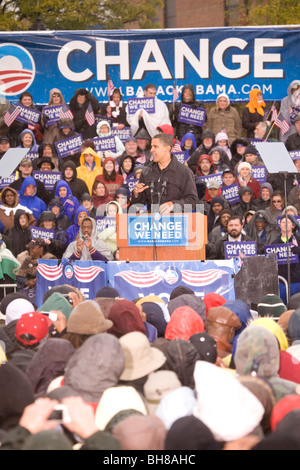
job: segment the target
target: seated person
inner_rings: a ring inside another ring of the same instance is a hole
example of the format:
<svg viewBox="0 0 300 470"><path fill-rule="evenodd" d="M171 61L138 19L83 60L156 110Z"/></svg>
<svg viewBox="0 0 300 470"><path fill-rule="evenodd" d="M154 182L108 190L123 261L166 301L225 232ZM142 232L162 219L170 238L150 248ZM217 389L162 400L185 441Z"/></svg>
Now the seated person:
<svg viewBox="0 0 300 470"><path fill-rule="evenodd" d="M80 227L78 235L75 241L71 242L68 246L64 254L64 257L70 260L79 260L110 261L114 260L113 254L106 243L99 239L97 235L97 229L95 220L89 217L85 217L82 221Z"/></svg>

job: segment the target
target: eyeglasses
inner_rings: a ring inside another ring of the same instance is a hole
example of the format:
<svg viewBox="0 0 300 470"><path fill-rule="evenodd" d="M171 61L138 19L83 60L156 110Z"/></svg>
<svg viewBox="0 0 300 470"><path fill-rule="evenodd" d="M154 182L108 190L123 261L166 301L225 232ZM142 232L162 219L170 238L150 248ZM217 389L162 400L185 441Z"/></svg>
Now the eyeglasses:
<svg viewBox="0 0 300 470"><path fill-rule="evenodd" d="M280 200L273 200L273 203L281 203L282 202L281 198Z"/></svg>

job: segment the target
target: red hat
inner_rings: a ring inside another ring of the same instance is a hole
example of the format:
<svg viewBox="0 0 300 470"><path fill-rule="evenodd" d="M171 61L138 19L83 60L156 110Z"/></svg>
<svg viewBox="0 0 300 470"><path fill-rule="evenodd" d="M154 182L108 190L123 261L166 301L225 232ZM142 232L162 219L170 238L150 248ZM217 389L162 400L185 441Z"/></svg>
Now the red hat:
<svg viewBox="0 0 300 470"><path fill-rule="evenodd" d="M17 340L25 345L30 346L34 345L38 343L45 337L46 337L49 331L49 322L52 322L46 316L39 312L35 311L34 312L26 313L22 315L19 319L16 324L15 331L15 335Z"/></svg>
<svg viewBox="0 0 300 470"><path fill-rule="evenodd" d="M300 408L300 396L296 394L292 394L283 398L277 402L273 408L270 421L270 426L272 431L274 431L279 423L286 415L292 411Z"/></svg>

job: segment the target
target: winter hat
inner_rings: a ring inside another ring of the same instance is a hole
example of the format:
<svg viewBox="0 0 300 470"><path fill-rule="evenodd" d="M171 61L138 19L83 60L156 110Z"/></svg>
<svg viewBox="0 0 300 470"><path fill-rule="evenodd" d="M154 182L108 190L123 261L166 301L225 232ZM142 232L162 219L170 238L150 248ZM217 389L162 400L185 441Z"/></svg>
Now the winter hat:
<svg viewBox="0 0 300 470"><path fill-rule="evenodd" d="M259 302L257 306L257 309L259 316L263 317L267 316L275 318L281 317L279 316L286 311L287 311L287 308L280 297L274 294L268 294L264 296L263 296Z"/></svg>
<svg viewBox="0 0 300 470"><path fill-rule="evenodd" d="M111 320L105 318L102 312L98 303L92 300L88 300L81 302L73 309L69 318L67 322L67 333L75 333L85 335L92 335L105 332L110 328L111 328L113 324Z"/></svg>
<svg viewBox="0 0 300 470"><path fill-rule="evenodd" d="M221 450L221 446L215 439L209 428L199 419L192 415L180 418L175 421L167 433L165 443L165 450Z"/></svg>
<svg viewBox="0 0 300 470"><path fill-rule="evenodd" d="M226 299L224 297L217 293L209 293L204 296L203 300L205 304L206 308L206 314L210 308L215 307L221 306L225 304L226 303Z"/></svg>
<svg viewBox="0 0 300 470"><path fill-rule="evenodd" d="M172 300L177 297L184 294L193 294L195 295L194 291L192 291L189 287L183 286L178 286L172 291L170 295L170 299L168 300Z"/></svg>
<svg viewBox="0 0 300 470"><path fill-rule="evenodd" d="M203 361L198 361L195 366L194 376L196 388L197 403L192 414L206 424L213 434L216 440L226 442L241 438L252 432L260 423L264 413L264 408L260 401L245 387L239 382L237 378L230 374L225 370L213 364Z"/></svg>
<svg viewBox="0 0 300 470"><path fill-rule="evenodd" d="M5 325L8 325L11 321L18 320L23 314L32 312L34 311L34 307L30 301L22 298L19 298L14 300L10 302L6 309Z"/></svg>
<svg viewBox="0 0 300 470"><path fill-rule="evenodd" d="M165 338L169 340L180 339L189 340L192 335L196 333L204 332L204 323L201 317L197 314L195 310L188 306L182 306L175 309L172 313L170 320L167 324L165 334Z"/></svg>
<svg viewBox="0 0 300 470"><path fill-rule="evenodd" d="M101 309L106 319L107 317L108 319L109 313L110 311L115 302L117 302L117 299L109 297L97 297L93 300L96 302L97 302Z"/></svg>
<svg viewBox="0 0 300 470"><path fill-rule="evenodd" d="M144 395L146 399L148 409L150 414L154 414L157 407L163 397L170 392L175 389L181 387L181 383L177 375L174 371L168 370L157 370L159 371L153 372L149 375L147 380L144 385Z"/></svg>
<svg viewBox="0 0 300 470"><path fill-rule="evenodd" d="M245 167L249 169L251 173L252 169L252 165L250 163L246 162L240 162L237 169L237 173L240 173L240 170Z"/></svg>
<svg viewBox="0 0 300 470"><path fill-rule="evenodd" d="M119 298L120 296L119 292L114 288L110 286L105 286L101 288L96 292L96 296L94 297L104 297Z"/></svg>
<svg viewBox="0 0 300 470"><path fill-rule="evenodd" d="M249 110L249 112L253 114L256 112L262 116L264 116L264 112L265 102L263 101L259 103L257 99L258 93L262 93L260 89L254 88L249 93L249 102L246 106Z"/></svg>
<svg viewBox="0 0 300 470"><path fill-rule="evenodd" d="M219 181L216 179L212 179L206 183L207 190L208 189L219 189L221 185Z"/></svg>
<svg viewBox="0 0 300 470"><path fill-rule="evenodd" d="M131 386L118 386L107 388L102 395L96 410L95 418L96 426L101 430L107 430L107 427L112 419L120 412L128 410L133 410L137 413L147 415L148 413L145 403L141 396L135 388Z"/></svg>
<svg viewBox="0 0 300 470"><path fill-rule="evenodd" d="M296 310L300 308L300 293L296 293L298 294L295 294L290 298L287 306L288 310Z"/></svg>
<svg viewBox="0 0 300 470"><path fill-rule="evenodd" d="M13 300L21 298L22 299L29 300L27 296L26 295L19 292L12 292L4 297L1 301L0 306L0 312L4 315L6 315L6 310L8 306Z"/></svg>
<svg viewBox="0 0 300 470"><path fill-rule="evenodd" d="M17 322L15 329L15 335L17 340L27 346L33 346L37 344L44 338L48 335L49 329L49 322L46 316L39 312L34 311L32 312L23 314Z"/></svg>
<svg viewBox="0 0 300 470"><path fill-rule="evenodd" d="M178 378L183 386L187 386L193 389L194 387L194 379L193 375L194 369L196 362L201 359L197 350L192 343L183 339L175 339L168 342L167 348L163 351L166 358L166 362L164 368L175 372Z"/></svg>
<svg viewBox="0 0 300 470"><path fill-rule="evenodd" d="M193 410L196 404L196 399L194 391L190 387L182 386L170 392L163 397L160 402L154 414L161 419L165 426L167 430L170 429L173 424L176 420L185 416L189 416L193 414Z"/></svg>
<svg viewBox="0 0 300 470"><path fill-rule="evenodd" d="M108 316L109 320L112 322L112 327L110 328L109 333L114 335L120 337L127 333L134 331L138 331L146 335L146 329L139 310L137 306L132 302L128 300L124 299L120 299L112 306Z"/></svg>
<svg viewBox="0 0 300 470"><path fill-rule="evenodd" d="M206 306L202 298L197 296L193 294L183 294L168 302L167 306L170 314L171 316L172 314L176 308L183 306L188 306L195 310L197 314L201 317L204 322L206 318Z"/></svg>
<svg viewBox="0 0 300 470"><path fill-rule="evenodd" d="M196 333L190 337L189 341L195 348L198 352L200 359L212 363L216 363L217 357L217 344L214 338L212 338L208 333L205 332L201 333Z"/></svg>
<svg viewBox="0 0 300 470"><path fill-rule="evenodd" d="M283 330L273 318L261 317L252 321L250 325L258 325L263 327L267 329L274 334L278 341L280 348L282 351L287 349L288 347L288 341L286 336Z"/></svg>
<svg viewBox="0 0 300 470"><path fill-rule="evenodd" d="M300 309L296 309L292 314L288 322L288 334L292 341L296 341L300 340Z"/></svg>
<svg viewBox="0 0 300 470"><path fill-rule="evenodd" d="M246 154L251 154L258 155L258 151L254 145L250 144L246 147L245 153L244 151L244 156L248 155Z"/></svg>
<svg viewBox="0 0 300 470"><path fill-rule="evenodd" d="M152 325L157 329L157 336L160 337L164 337L167 325L162 308L159 306L163 304L160 304L152 302L144 302L142 305L143 312L146 314L146 321Z"/></svg>
<svg viewBox="0 0 300 470"><path fill-rule="evenodd" d="M126 418L113 427L112 434L120 444L123 451L133 450L137 451L142 450L152 450L156 451L160 450L164 450L164 446L166 434L166 430L164 425L160 419L153 415L146 416L137 414L133 414Z"/></svg>
<svg viewBox="0 0 300 470"><path fill-rule="evenodd" d="M54 292L43 304L42 306L38 308L38 312L39 311L49 312L53 310L56 311L61 311L66 318L68 319L73 309L73 307L67 299L62 294L58 292Z"/></svg>
<svg viewBox="0 0 300 470"><path fill-rule="evenodd" d="M133 331L122 336L119 340L124 354L125 364L124 370L121 375L120 380L129 381L141 378L158 369L166 362L166 358L162 352L156 348L152 347L146 335L138 331Z"/></svg>

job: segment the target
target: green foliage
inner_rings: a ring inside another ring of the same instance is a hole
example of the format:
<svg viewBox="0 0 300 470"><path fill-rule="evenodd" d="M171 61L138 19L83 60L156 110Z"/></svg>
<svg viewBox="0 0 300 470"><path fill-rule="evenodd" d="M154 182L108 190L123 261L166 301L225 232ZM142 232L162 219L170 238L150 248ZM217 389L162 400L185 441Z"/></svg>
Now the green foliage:
<svg viewBox="0 0 300 470"><path fill-rule="evenodd" d="M237 7L237 13L233 21L229 21L229 25L251 25L255 26L268 25L296 25L300 23L300 4L299 0L242 0ZM227 12L230 12L229 8Z"/></svg>
<svg viewBox="0 0 300 470"><path fill-rule="evenodd" d="M41 21L46 29L55 30L82 30L99 28L108 29L121 29L126 28L126 24L130 23L134 23L136 28L151 28L159 26L154 23L158 10L163 4L163 0L148 0L148 2L133 0L74 0L70 1L64 0L36 0L33 2L29 0L0 0L0 30L4 31L19 30L32 30L37 20Z"/></svg>

